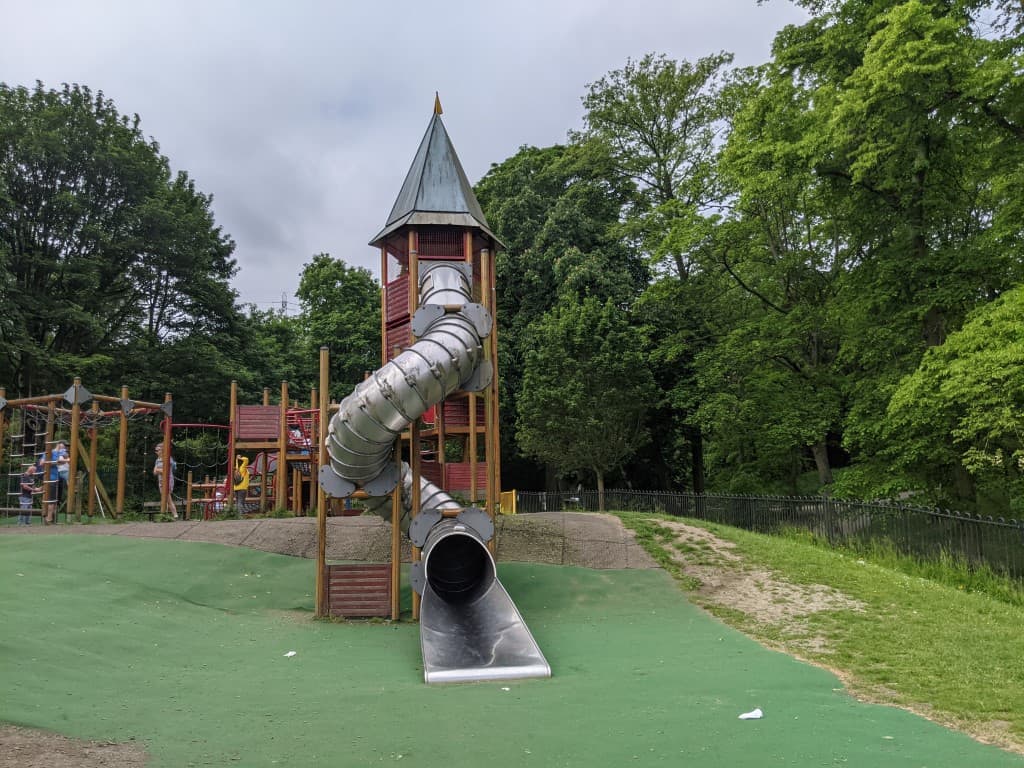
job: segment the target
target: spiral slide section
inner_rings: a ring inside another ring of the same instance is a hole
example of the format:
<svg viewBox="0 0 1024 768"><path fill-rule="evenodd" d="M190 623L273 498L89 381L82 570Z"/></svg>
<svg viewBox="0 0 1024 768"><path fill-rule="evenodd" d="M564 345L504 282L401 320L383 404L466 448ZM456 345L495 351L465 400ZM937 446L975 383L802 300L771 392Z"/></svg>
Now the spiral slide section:
<svg viewBox="0 0 1024 768"><path fill-rule="evenodd" d="M550 668L512 600L496 576L495 564L486 546L494 531L486 512L470 508L453 518L444 518L440 510L461 508L449 495L428 481L421 480L421 510L410 526L408 509L413 477L407 465L397 466L393 456L395 442L406 427L456 390L481 391L491 382L492 370L484 355L482 340L491 333L492 318L484 307L472 302L471 265L460 262L440 262L423 266L419 282L419 307L412 319L412 332L419 340L360 383L342 402L330 423L326 440L330 463L320 469L320 484L330 496L347 497L360 487L370 496L370 508L390 511L385 497L400 484L405 514L402 525L422 550L421 562L413 565L412 587L421 594L420 621L426 683L505 679L550 676Z"/></svg>

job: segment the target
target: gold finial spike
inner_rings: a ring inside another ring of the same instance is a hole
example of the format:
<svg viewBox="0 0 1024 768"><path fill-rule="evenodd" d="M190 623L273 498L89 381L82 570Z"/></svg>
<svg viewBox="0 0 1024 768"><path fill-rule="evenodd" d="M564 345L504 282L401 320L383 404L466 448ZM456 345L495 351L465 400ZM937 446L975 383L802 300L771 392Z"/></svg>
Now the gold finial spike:
<svg viewBox="0 0 1024 768"><path fill-rule="evenodd" d="M435 90L435 95L434 114L439 115L443 114L443 112L440 101L438 92Z"/></svg>

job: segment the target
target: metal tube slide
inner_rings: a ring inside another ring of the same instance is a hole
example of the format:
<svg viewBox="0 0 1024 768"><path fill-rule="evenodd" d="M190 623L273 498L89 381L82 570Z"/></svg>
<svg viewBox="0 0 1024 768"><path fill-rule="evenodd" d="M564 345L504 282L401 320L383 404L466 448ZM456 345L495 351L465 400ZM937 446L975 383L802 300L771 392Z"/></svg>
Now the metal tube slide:
<svg viewBox="0 0 1024 768"><path fill-rule="evenodd" d="M420 307L412 321L419 340L375 372L343 400L330 423L326 440L331 469L336 476L349 484L348 492L362 486L370 495L377 496L389 493L399 480L391 458L396 439L408 425L423 415L427 409L458 389L482 389L490 381L490 370L485 363L481 339L490 334L491 318L485 309L472 303L470 283L463 263L441 262L426 269L420 281Z"/></svg>
<svg viewBox="0 0 1024 768"><path fill-rule="evenodd" d="M493 524L482 510L462 510L457 518L442 518L442 510L462 508L446 492L421 478L421 513L410 526L412 475L407 463L398 468L392 456L396 440L407 426L456 390L479 391L489 385L492 372L481 343L490 333L492 320L485 308L471 302L471 266L463 262L441 262L425 266L419 280L420 307L412 318L412 330L419 340L372 374L342 401L325 438L330 464L321 468L320 483L331 496L347 496L360 486L370 495L369 508L387 518L392 510L387 496L399 483L404 513L401 523L402 530L417 529L413 542L422 547L422 561L413 564L413 585L422 596L420 618L425 680L429 682L453 682L551 676L549 667L511 598L497 578L494 561L485 543L493 536ZM488 526L490 530L483 537L479 530Z"/></svg>
<svg viewBox="0 0 1024 768"><path fill-rule="evenodd" d="M550 677L550 667L514 603L496 576L495 563L483 539L473 527L451 518L445 518L431 528L422 551L421 649L424 663L424 678L426 683L444 683Z"/></svg>

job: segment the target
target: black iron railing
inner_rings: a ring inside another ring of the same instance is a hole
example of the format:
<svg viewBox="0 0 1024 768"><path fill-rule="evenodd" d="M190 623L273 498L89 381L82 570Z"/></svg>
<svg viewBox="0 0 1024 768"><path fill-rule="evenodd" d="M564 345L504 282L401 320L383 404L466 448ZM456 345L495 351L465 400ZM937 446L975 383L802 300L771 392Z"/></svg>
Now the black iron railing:
<svg viewBox="0 0 1024 768"><path fill-rule="evenodd" d="M929 559L952 555L972 565L986 564L995 571L1024 581L1024 521L888 502L869 502L838 500L821 497L792 497L678 493L613 489L605 491L605 510L651 512L715 522L763 533L778 533L787 529L807 530L834 545L862 545L874 542L888 542L899 552ZM594 511L598 509L598 491L585 490L574 493L518 492L517 509L522 513L569 510Z"/></svg>

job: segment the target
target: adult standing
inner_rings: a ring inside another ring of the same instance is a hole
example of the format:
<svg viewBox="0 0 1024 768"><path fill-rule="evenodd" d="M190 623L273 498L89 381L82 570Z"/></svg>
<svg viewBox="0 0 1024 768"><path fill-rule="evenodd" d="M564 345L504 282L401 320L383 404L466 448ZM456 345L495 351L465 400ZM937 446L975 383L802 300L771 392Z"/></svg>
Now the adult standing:
<svg viewBox="0 0 1024 768"><path fill-rule="evenodd" d="M57 509L61 500L62 487L66 489L69 478L70 460L66 445L63 441L58 441L50 450L43 455L43 467L47 470L45 480L50 486L50 492L47 496L47 501L44 512L44 524L54 523L56 519Z"/></svg>

